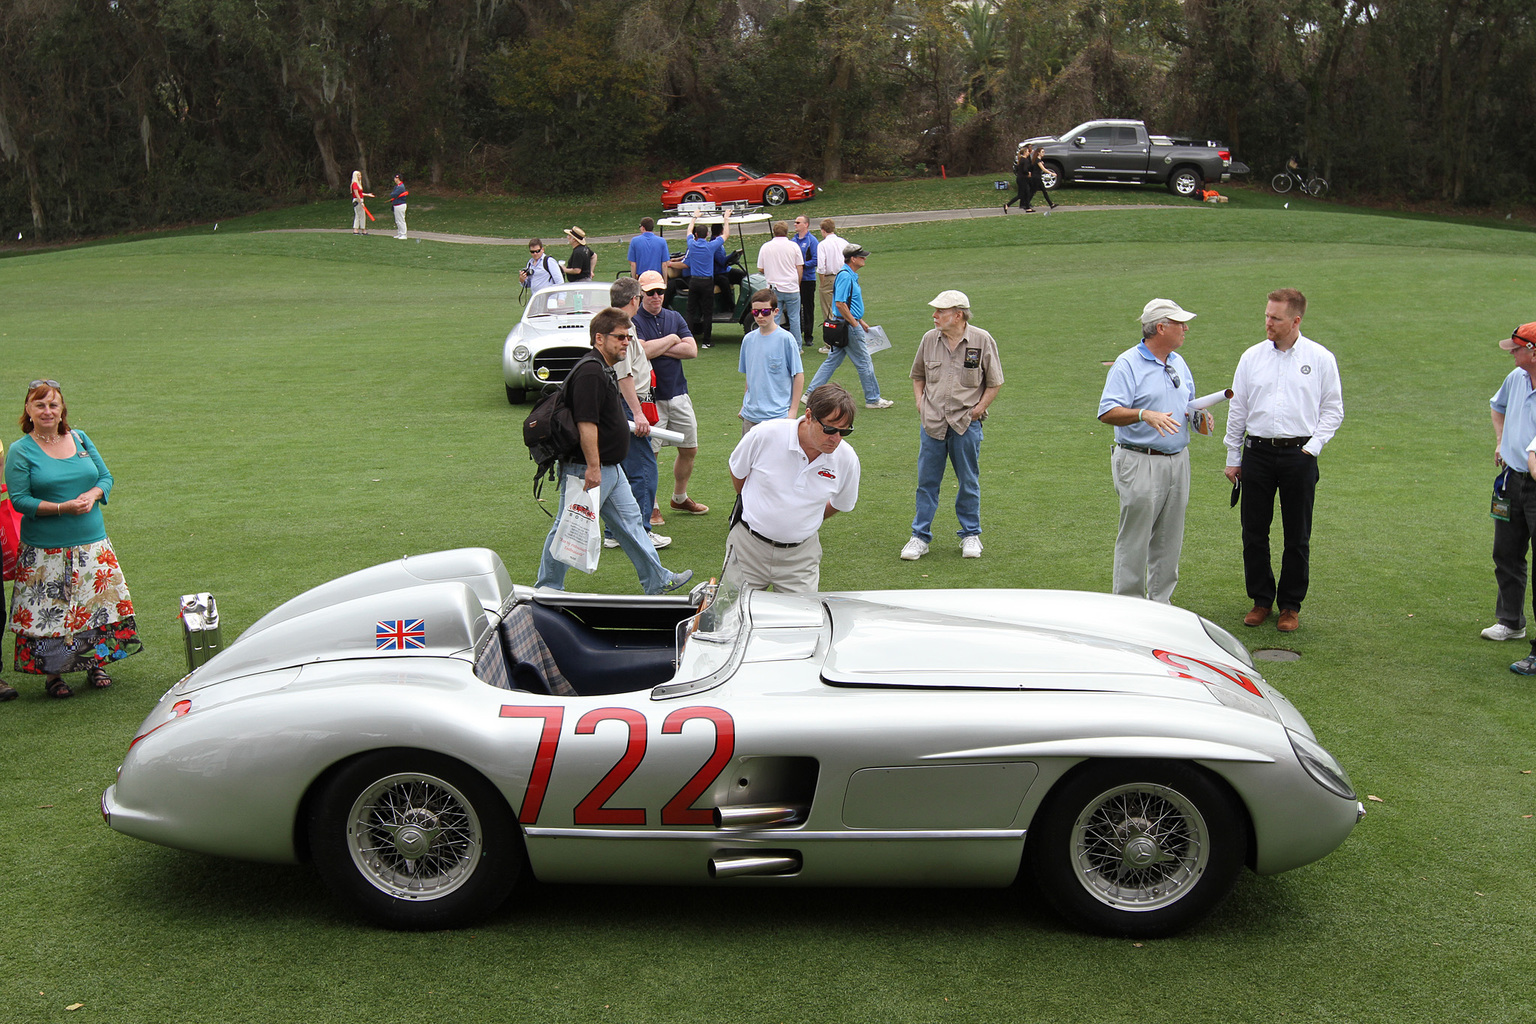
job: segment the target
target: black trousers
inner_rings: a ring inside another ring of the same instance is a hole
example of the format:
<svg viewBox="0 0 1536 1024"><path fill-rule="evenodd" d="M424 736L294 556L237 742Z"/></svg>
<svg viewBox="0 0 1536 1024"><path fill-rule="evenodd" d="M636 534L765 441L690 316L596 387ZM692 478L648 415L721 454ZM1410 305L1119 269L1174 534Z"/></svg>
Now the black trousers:
<svg viewBox="0 0 1536 1024"><path fill-rule="evenodd" d="M709 346L712 342L712 334L715 279L711 276L695 275L689 279L688 317L689 325L699 346Z"/></svg>
<svg viewBox="0 0 1536 1024"><path fill-rule="evenodd" d="M1029 181L1027 177L1015 178L1015 189L1016 195L1005 202L1004 207L1006 209L1010 206L1016 203L1023 209L1029 206L1028 200L1025 197L1025 188Z"/></svg>
<svg viewBox="0 0 1536 1024"><path fill-rule="evenodd" d="M802 280L800 284L801 308L801 337L804 345L808 347L812 343L811 339L815 336L812 332L817 322L814 311L817 294L817 285L815 280L808 281Z"/></svg>
<svg viewBox="0 0 1536 1024"><path fill-rule="evenodd" d="M1510 521L1494 520L1493 557L1498 594L1496 606L1496 616L1499 622L1513 629L1523 629L1527 625L1524 607L1527 584L1527 554L1536 531L1536 482L1528 475L1511 472L1508 495L1510 502ZM1536 641L1531 648L1536 655Z"/></svg>
<svg viewBox="0 0 1536 1024"><path fill-rule="evenodd" d="M1310 537L1316 486L1319 478L1317 459L1300 448L1281 448L1261 444L1245 447L1241 469L1241 530L1247 594L1257 606L1299 611L1309 586ZM1272 569L1270 539L1275 500L1279 496L1284 541L1278 585Z"/></svg>

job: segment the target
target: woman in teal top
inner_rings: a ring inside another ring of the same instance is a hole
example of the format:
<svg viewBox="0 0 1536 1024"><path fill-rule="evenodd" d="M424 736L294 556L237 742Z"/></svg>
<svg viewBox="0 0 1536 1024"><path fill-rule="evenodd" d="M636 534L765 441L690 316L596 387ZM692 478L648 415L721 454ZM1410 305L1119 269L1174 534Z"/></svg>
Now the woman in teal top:
<svg viewBox="0 0 1536 1024"><path fill-rule="evenodd" d="M30 384L20 422L24 434L6 453L5 477L12 504L23 515L9 627L16 634L14 663L17 670L46 676L45 687L50 697L68 697L74 693L61 677L64 673L84 671L91 686L100 689L112 684L102 665L141 650L129 591L106 533L101 507L109 498L114 480L87 435L69 427L64 399L57 381L40 379Z"/></svg>
<svg viewBox="0 0 1536 1024"><path fill-rule="evenodd" d="M18 691L0 679L0 702L17 699ZM6 606L4 600L4 589L3 580L0 580L0 626L4 625L6 618ZM5 449L3 442L0 442L0 457L4 456Z"/></svg>

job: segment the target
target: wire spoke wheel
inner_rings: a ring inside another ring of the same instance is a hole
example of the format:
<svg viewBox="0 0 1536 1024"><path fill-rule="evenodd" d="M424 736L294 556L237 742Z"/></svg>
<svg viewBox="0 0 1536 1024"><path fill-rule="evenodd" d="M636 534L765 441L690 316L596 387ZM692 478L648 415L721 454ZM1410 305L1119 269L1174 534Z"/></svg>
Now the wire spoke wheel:
<svg viewBox="0 0 1536 1024"><path fill-rule="evenodd" d="M1185 796L1167 787L1135 783L1105 792L1083 809L1073 829L1074 870L1083 887L1106 906L1147 910L1172 904L1197 883L1207 864L1209 840L1207 826L1198 809Z"/></svg>
<svg viewBox="0 0 1536 1024"><path fill-rule="evenodd" d="M349 816L348 845L355 866L372 885L396 898L418 900L440 898L458 889L471 876L480 859L482 847L480 822L468 800L445 780L422 774L400 774L381 779L358 797Z"/></svg>

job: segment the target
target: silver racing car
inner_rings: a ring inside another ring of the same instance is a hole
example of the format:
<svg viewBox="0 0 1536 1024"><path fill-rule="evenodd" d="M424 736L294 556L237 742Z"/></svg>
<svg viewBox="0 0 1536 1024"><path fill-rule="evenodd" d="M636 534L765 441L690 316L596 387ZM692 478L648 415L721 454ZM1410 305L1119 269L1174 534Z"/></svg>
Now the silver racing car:
<svg viewBox="0 0 1536 1024"><path fill-rule="evenodd" d="M847 592L797 596L702 586L686 597L616 597L515 587L495 552L465 548L399 560L339 578L287 601L170 689L142 725L101 805L108 824L125 834L184 850L273 862L312 861L336 893L370 920L396 928L454 928L502 905L526 869L542 881L780 886L1008 886L1025 876L1068 921L1099 933L1160 937L1192 924L1221 900L1244 865L1266 875L1313 862L1339 847L1364 812L1347 775L1292 705L1260 677L1240 642L1194 613L1145 601L1087 593L1013 590Z"/></svg>

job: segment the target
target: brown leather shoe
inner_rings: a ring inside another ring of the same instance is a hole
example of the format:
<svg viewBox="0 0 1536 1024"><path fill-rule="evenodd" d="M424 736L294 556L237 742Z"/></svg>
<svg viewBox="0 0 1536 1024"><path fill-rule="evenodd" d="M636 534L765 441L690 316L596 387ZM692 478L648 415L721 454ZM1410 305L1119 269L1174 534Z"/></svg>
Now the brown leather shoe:
<svg viewBox="0 0 1536 1024"><path fill-rule="evenodd" d="M1257 605L1255 605L1250 612L1245 615L1243 620L1244 626L1257 627L1266 621L1271 613L1271 608Z"/></svg>
<svg viewBox="0 0 1536 1024"><path fill-rule="evenodd" d="M1277 629L1282 632L1295 632L1299 627L1299 612L1295 610L1285 609L1279 613L1277 624Z"/></svg>
<svg viewBox="0 0 1536 1024"><path fill-rule="evenodd" d="M658 507L653 509L650 516L650 525L654 527L665 525L665 521Z"/></svg>

